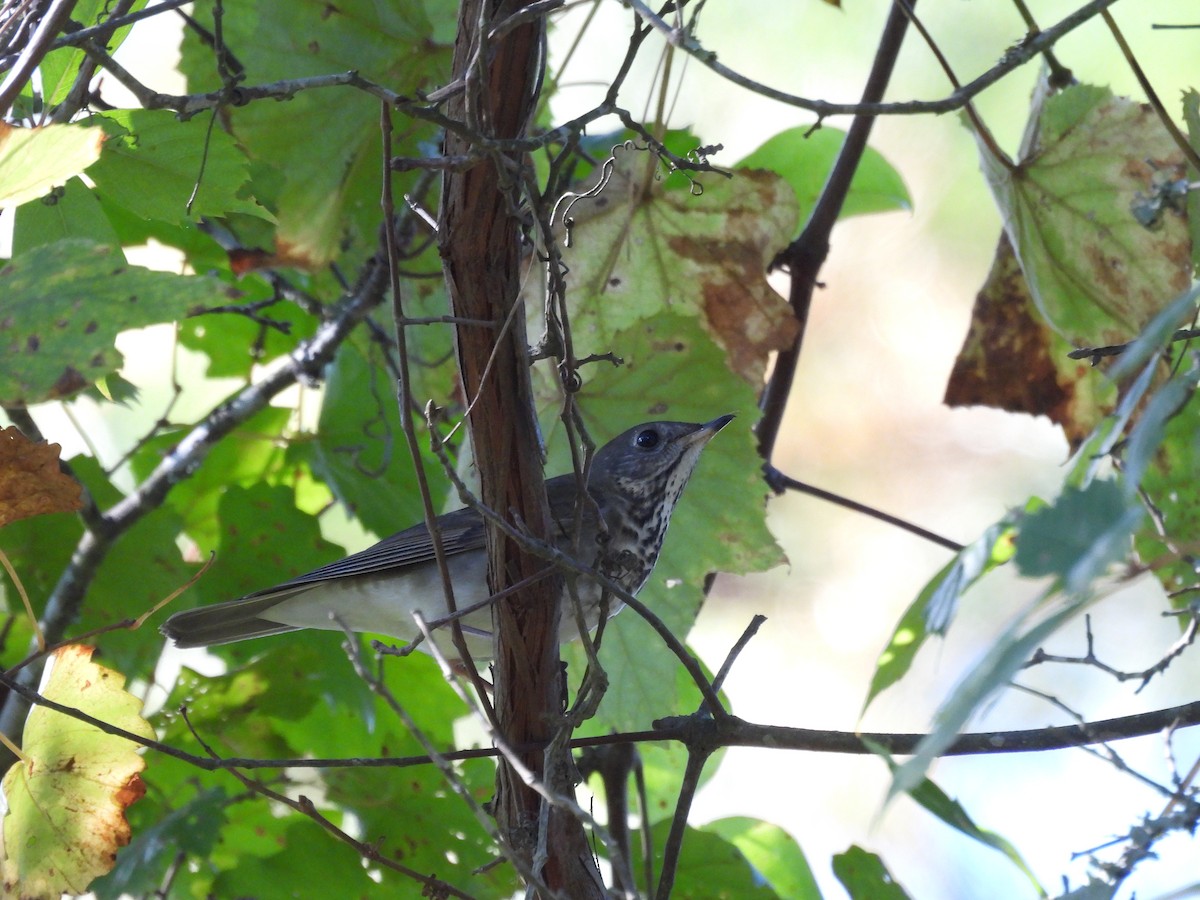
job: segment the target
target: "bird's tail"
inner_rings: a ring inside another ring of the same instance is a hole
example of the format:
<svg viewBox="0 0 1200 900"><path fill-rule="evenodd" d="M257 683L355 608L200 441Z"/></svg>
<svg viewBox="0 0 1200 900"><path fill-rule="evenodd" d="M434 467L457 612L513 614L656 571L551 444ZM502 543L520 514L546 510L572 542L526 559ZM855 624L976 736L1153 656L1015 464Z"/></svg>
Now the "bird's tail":
<svg viewBox="0 0 1200 900"><path fill-rule="evenodd" d="M262 613L281 601L278 593L266 596L252 596L175 613L160 627L160 631L182 649L224 644L252 638L286 633L299 629L260 617Z"/></svg>

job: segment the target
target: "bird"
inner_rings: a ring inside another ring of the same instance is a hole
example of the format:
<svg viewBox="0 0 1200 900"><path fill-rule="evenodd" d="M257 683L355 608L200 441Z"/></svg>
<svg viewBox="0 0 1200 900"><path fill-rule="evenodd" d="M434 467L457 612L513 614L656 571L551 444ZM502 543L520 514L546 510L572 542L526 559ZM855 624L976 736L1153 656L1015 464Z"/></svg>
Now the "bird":
<svg viewBox="0 0 1200 900"><path fill-rule="evenodd" d="M457 659L445 621L449 613L430 532L422 521L361 551L281 584L233 600L177 612L159 628L179 649L212 646L306 629L375 633L417 644L417 649L432 652L421 639L414 612L431 623L443 620L435 641L448 658ZM579 504L578 559L634 595L644 586L656 564L674 508L709 440L735 417L726 414L702 424L666 421L650 422L630 428L594 452L586 486L589 501ZM441 540L468 653L476 660L489 660L493 651L483 516L469 506L435 518ZM546 487L553 538L559 549L569 554L575 545L579 477L571 473L548 479ZM616 597L605 597L595 580L581 576L576 584L589 632L599 625L602 604L610 617L625 605ZM564 588L559 640L562 644L578 637L576 617Z"/></svg>

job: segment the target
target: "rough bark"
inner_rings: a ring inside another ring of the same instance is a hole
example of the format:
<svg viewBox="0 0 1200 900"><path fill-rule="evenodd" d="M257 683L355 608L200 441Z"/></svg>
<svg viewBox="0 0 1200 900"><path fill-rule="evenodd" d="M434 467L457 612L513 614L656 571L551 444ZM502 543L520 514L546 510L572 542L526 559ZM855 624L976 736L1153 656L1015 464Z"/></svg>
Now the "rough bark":
<svg viewBox="0 0 1200 900"><path fill-rule="evenodd" d="M529 379L529 362L523 312L516 308L522 271L518 168L528 163L521 154L492 154L462 171L445 174L439 227L441 253L454 316L496 323L494 329L461 324L458 329L458 356L466 398L474 403L469 423L481 485L481 500L490 508L521 522L535 535L545 535L548 512ZM465 78L465 86L448 105L448 114L489 138L521 137L536 104L545 24L539 17L489 41L487 31L521 5L503 0L462 0L454 59L454 78ZM495 605L495 707L500 730L511 746L543 741L552 735L562 704L557 635L561 576L543 578ZM511 767L500 764L493 814L516 850L538 868L543 883L554 892L573 897L603 897L603 889L581 825L571 814L552 808L544 816L541 796L524 784ZM545 565L493 527L488 534L489 586L495 593L541 571ZM571 794L568 759L546 762L538 751L522 760L553 791ZM463 135L447 134L445 152L450 158L480 152ZM539 831L546 830L539 854Z"/></svg>

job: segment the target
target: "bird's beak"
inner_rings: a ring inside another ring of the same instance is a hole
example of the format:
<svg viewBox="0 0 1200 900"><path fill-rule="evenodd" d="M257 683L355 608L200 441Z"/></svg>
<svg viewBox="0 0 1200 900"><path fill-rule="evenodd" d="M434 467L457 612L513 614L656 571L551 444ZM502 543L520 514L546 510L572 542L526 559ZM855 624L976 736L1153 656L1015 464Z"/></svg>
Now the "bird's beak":
<svg viewBox="0 0 1200 900"><path fill-rule="evenodd" d="M736 417L734 414L725 414L697 427L696 431L684 438L685 443L690 444L696 443L704 444Z"/></svg>

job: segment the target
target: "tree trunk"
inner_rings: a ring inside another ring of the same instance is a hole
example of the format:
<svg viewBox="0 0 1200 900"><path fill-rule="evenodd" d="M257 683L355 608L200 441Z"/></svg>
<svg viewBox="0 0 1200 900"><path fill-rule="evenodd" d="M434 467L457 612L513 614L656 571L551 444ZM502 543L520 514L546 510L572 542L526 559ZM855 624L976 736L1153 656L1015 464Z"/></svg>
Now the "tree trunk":
<svg viewBox="0 0 1200 900"><path fill-rule="evenodd" d="M458 355L466 399L475 403L469 422L484 504L505 516L516 515L533 534L546 535L548 515L537 430L531 396L526 331L518 298L521 275L520 167L528 164L524 153L491 154L463 171L445 174L439 228L440 248L454 316L494 322L495 328L458 325ZM447 113L483 138L522 138L535 107L543 57L544 21L538 17L490 41L488 31L522 5L504 0L462 0L453 71L466 85L449 103ZM495 648L495 706L501 733L511 746L550 738L561 712L562 693L557 639L562 578L544 577L494 605ZM539 849L539 825L545 825L545 854L537 859L543 884L574 899L605 895L580 821L552 807L542 819L542 798L501 762L493 811L507 841L533 866ZM489 586L495 593L543 570L547 563L528 554L496 528L488 528ZM524 754L523 764L553 791L571 796L569 752L547 765L540 750ZM464 135L447 133L445 152L450 157L479 153L482 148Z"/></svg>

